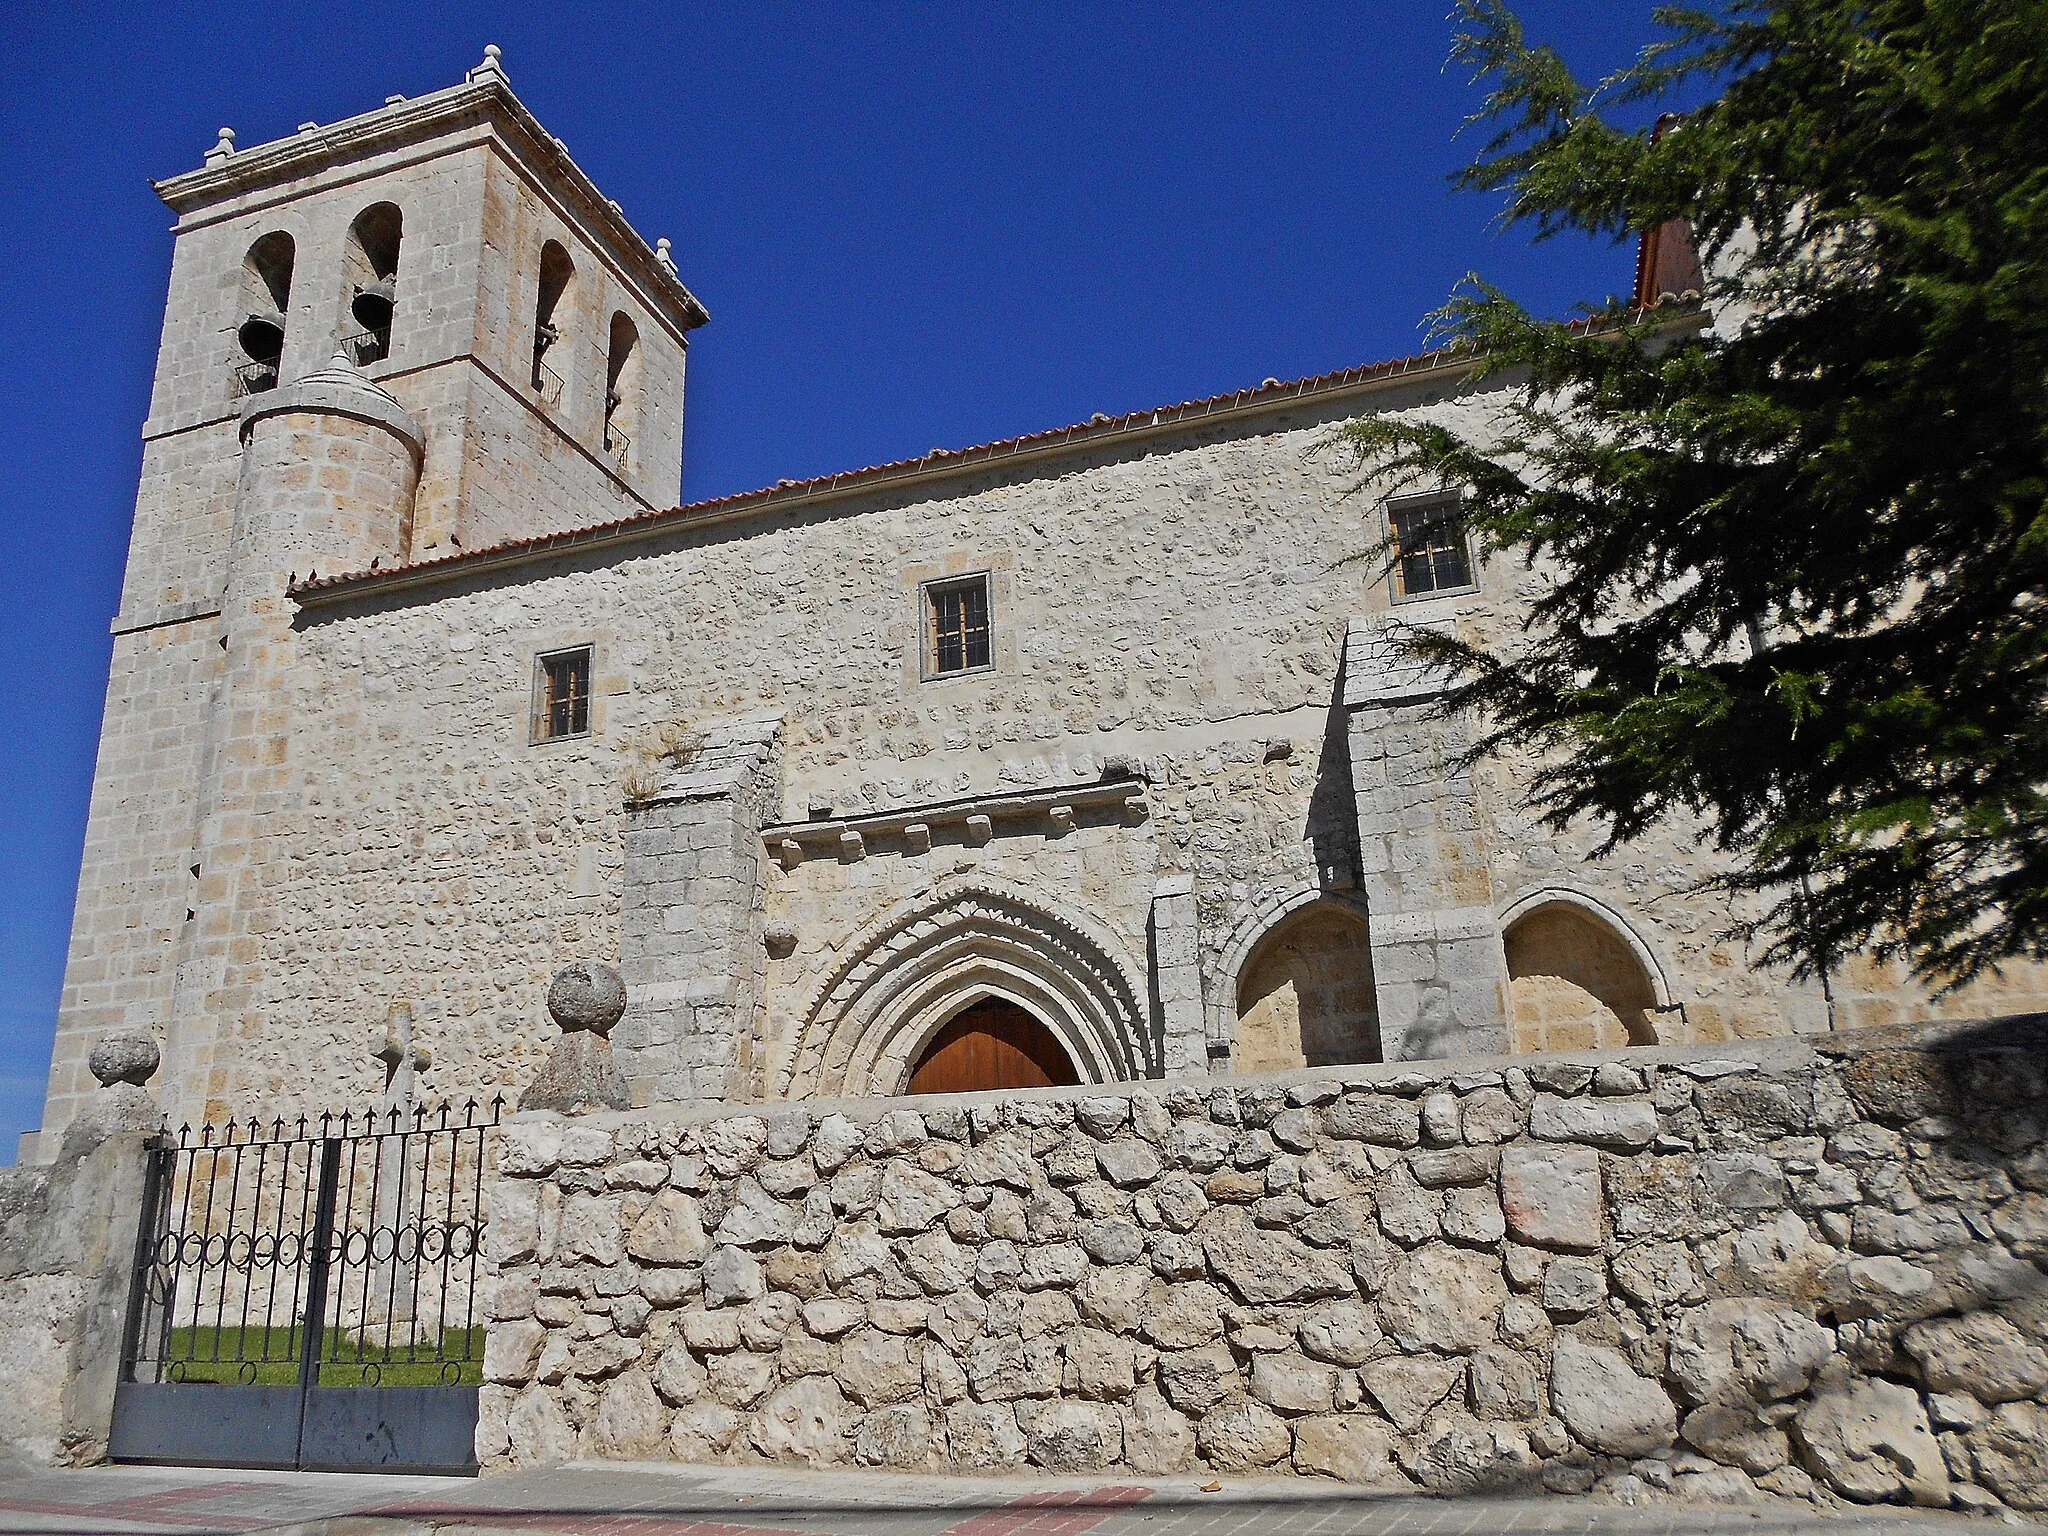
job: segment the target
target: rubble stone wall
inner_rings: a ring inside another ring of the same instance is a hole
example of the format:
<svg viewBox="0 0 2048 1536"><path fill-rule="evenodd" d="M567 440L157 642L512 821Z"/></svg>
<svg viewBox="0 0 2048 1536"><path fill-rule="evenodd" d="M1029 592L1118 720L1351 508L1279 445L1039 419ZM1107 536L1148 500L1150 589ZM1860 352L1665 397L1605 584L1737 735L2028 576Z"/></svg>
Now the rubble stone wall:
<svg viewBox="0 0 2048 1536"><path fill-rule="evenodd" d="M1673 1488L1681 1493L2048 1508L2048 1015L1991 1022L1701 1047L1335 1069L1189 1083L556 1118L523 1116L504 1127L490 1193L491 1313L478 1451L487 1468L583 1457L1000 1469L1294 1472L1431 1490Z"/></svg>

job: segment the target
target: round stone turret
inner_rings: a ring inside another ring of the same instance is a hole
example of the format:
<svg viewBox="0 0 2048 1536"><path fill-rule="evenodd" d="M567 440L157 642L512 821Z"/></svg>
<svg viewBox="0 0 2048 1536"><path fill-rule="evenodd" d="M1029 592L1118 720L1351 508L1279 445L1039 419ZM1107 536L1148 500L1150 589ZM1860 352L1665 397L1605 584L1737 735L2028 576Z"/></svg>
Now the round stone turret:
<svg viewBox="0 0 2048 1536"><path fill-rule="evenodd" d="M397 399L339 354L329 364L290 383L248 398L242 406L240 428L243 446L232 557L236 585L266 587L277 581L365 569L375 560L394 561L406 555L425 437L419 425Z"/></svg>

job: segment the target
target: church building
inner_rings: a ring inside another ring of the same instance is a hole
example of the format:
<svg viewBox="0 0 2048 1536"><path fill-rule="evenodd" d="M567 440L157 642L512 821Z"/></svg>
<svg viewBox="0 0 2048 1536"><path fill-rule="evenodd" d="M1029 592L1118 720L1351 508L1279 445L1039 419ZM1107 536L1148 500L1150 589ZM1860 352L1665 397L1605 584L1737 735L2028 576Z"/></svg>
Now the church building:
<svg viewBox="0 0 2048 1536"><path fill-rule="evenodd" d="M543 1000L551 973L579 958L616 964L629 994L612 1046L636 1103L810 1099L1231 1074L1340 1063L1723 1039L2048 1006L2048 987L2030 970L1942 1001L1878 962L1848 959L1822 989L1755 968L1723 899L1696 892L1713 856L1690 825L1596 861L1597 828L1553 834L1530 811L1528 761L1458 766L1471 726L1436 709L1442 680L1402 659L1404 627L1505 642L1545 572L1475 554L1448 495L1366 481L1328 444L1334 427L1373 412L1481 426L1506 398L1459 354L1409 356L680 506L686 357L708 309L514 95L496 48L457 86L246 148L226 130L200 166L158 183L176 238L45 1114L23 1157L43 1158L92 1087L86 1056L112 1030L148 1030L164 1052L156 1090L173 1123L358 1106L381 1092L394 1038L428 1099L519 1092L557 1039ZM1681 252L1645 250L1638 303L1680 292ZM1674 327L1713 320L1674 302Z"/></svg>

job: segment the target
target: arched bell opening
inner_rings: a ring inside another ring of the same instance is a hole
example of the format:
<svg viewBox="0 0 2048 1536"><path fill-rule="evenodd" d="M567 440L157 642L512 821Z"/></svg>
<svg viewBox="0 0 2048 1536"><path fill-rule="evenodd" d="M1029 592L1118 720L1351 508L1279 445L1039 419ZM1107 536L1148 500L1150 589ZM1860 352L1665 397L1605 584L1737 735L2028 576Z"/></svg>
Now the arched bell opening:
<svg viewBox="0 0 2048 1536"><path fill-rule="evenodd" d="M394 203L382 202L365 209L352 223L344 249L344 316L342 349L359 367L389 358L398 291L398 270L403 237L403 213Z"/></svg>
<svg viewBox="0 0 2048 1536"><path fill-rule="evenodd" d="M1384 1060L1367 919L1350 904L1321 899L1286 914L1258 940L1239 972L1232 1064L1236 1072L1270 1071L1315 1066L1359 1064Z"/></svg>
<svg viewBox="0 0 2048 1536"><path fill-rule="evenodd" d="M1078 1085L1082 1080L1077 1066L1054 1032L1032 1012L1009 998L990 994L966 1005L946 1021L925 1045L910 1071L907 1090L911 1094L966 1092L1037 1087Z"/></svg>
<svg viewBox="0 0 2048 1536"><path fill-rule="evenodd" d="M1510 980L1513 1050L1523 1052L1609 1048L1656 1042L1650 1014L1659 1005L1655 981L1625 937L1582 904L1560 900L1545 901L1521 913L1505 929L1504 944Z"/></svg>
<svg viewBox="0 0 2048 1536"><path fill-rule="evenodd" d="M575 276L575 266L564 245L549 239L541 248L536 299L531 386L549 406L560 406L565 388L561 371L547 360L563 338L563 327L568 315L567 299Z"/></svg>
<svg viewBox="0 0 2048 1536"><path fill-rule="evenodd" d="M295 245L290 235L279 230L265 235L252 244L244 258L240 281L236 340L238 355L234 370L236 393L245 396L275 388L279 380L295 260Z"/></svg>
<svg viewBox="0 0 2048 1536"><path fill-rule="evenodd" d="M632 436L637 429L641 366L637 327L625 313L615 313L610 322L607 375L603 429L604 448L622 467L627 463Z"/></svg>

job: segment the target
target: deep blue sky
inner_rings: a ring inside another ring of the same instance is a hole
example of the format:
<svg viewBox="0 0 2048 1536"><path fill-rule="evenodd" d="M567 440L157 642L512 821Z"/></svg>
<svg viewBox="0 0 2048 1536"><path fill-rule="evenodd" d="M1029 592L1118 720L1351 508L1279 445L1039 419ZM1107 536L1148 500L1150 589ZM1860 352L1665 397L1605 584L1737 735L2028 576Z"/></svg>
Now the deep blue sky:
<svg viewBox="0 0 2048 1536"><path fill-rule="evenodd" d="M11 5L0 29L0 345L1 617L13 686L0 765L0 1160L39 1121L130 514L168 266L170 220L146 182L193 167L226 123L246 146L457 81L488 41L500 42L515 89L646 235L669 235L683 276L714 315L692 342L684 489L688 500L1222 391L1416 351L1419 319L1474 267L1551 313L1628 287L1631 252L1494 232L1494 205L1445 185L1478 138L1453 139L1476 93L1445 71L1448 0L1205 4L500 6L469 3ZM1624 61L1647 37L1648 0L1529 0L1522 15L1589 77Z"/></svg>

